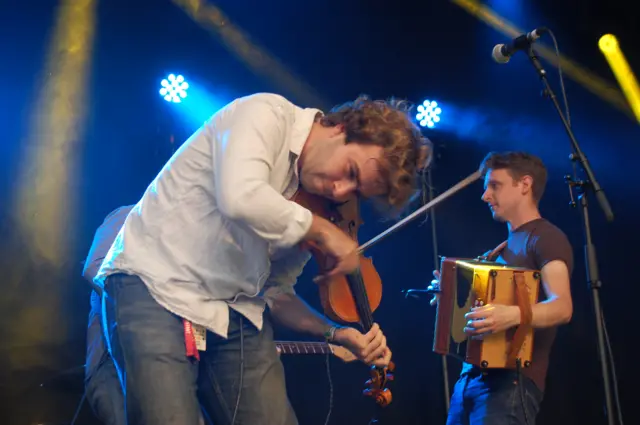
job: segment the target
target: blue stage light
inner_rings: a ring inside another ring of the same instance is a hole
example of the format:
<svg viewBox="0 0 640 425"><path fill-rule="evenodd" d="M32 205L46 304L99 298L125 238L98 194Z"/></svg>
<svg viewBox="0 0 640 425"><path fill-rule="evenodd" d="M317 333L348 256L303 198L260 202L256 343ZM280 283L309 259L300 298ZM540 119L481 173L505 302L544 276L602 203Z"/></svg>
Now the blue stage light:
<svg viewBox="0 0 640 425"><path fill-rule="evenodd" d="M442 111L437 102L433 101L426 100L417 107L418 113L416 114L416 118L419 122L422 127L434 128L437 123L440 122L440 115Z"/></svg>
<svg viewBox="0 0 640 425"><path fill-rule="evenodd" d="M160 95L162 95L166 101L174 103L179 103L187 97L187 90L189 86L182 75L177 75L171 74L166 78L161 81L161 88L159 91Z"/></svg>

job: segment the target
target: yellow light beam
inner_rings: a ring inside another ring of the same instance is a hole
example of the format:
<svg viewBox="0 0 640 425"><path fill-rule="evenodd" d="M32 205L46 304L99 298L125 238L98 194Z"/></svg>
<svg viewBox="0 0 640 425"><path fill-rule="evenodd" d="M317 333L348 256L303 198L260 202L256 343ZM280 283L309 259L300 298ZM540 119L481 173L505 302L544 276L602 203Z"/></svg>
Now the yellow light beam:
<svg viewBox="0 0 640 425"><path fill-rule="evenodd" d="M171 0L178 6L190 17L202 27L217 34L230 51L250 66L258 73L264 75L281 87L299 98L303 103L317 107L324 108L331 106L316 91L303 81L300 77L296 76L289 70L276 58L265 49L258 46L250 40L249 35L230 21L220 8L203 0Z"/></svg>
<svg viewBox="0 0 640 425"><path fill-rule="evenodd" d="M629 104L635 115L637 121L640 122L640 90L638 82L625 57L619 45L617 38L611 34L607 34L601 37L598 44L621 88L626 97Z"/></svg>
<svg viewBox="0 0 640 425"><path fill-rule="evenodd" d="M74 175L87 106L86 89L91 61L91 55L95 26L95 12L97 0L62 0L59 7L40 90L36 102L36 106L25 148L24 159L15 207L15 213L28 243L38 256L55 265L60 264L67 256L70 226L75 224L75 192L71 186L78 181Z"/></svg>
<svg viewBox="0 0 640 425"><path fill-rule="evenodd" d="M635 121L635 116L625 98L620 91L612 84L594 74L579 64L561 55L559 60L554 49L548 48L541 43L536 46L536 52L542 57L556 67L560 64L564 73L580 84L588 90L624 113ZM489 8L481 4L476 0L450 0L455 4L495 29L510 37L517 37L525 32Z"/></svg>
<svg viewBox="0 0 640 425"><path fill-rule="evenodd" d="M0 310L7 312L11 320L2 327L7 333L4 345L7 350L9 367L13 370L24 370L36 367L51 367L50 355L42 348L69 340L68 327L54 317L63 313L71 285L64 284L74 261L70 257L72 244L77 233L76 210L76 193L79 181L75 174L85 115L87 108L86 91L95 26L96 0L61 0L58 7L55 24L38 93L28 136L25 141L22 161L11 211L15 219L16 243L10 246L11 272L3 282L4 297L0 298Z"/></svg>

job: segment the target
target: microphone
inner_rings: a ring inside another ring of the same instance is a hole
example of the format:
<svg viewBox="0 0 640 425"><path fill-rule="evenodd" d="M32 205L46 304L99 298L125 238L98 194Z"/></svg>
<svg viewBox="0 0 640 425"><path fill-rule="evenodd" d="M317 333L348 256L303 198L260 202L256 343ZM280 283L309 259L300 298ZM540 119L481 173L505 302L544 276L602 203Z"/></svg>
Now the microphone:
<svg viewBox="0 0 640 425"><path fill-rule="evenodd" d="M511 43L507 44L498 44L493 48L492 57L497 63L504 64L509 62L511 56L515 54L517 51L526 49L544 34L548 31L547 28L541 27L542 28L537 28L530 32L519 36L513 39Z"/></svg>
<svg viewBox="0 0 640 425"><path fill-rule="evenodd" d="M431 296L434 294L440 292L435 290L429 289L409 289L407 290L402 290L401 292L405 294L405 298L419 298L417 299L427 296Z"/></svg>

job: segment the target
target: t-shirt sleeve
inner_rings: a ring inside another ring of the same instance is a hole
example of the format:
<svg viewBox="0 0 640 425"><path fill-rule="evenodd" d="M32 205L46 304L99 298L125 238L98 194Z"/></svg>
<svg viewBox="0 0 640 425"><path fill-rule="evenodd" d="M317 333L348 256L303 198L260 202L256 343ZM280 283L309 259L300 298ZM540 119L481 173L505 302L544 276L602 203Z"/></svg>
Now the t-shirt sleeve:
<svg viewBox="0 0 640 425"><path fill-rule="evenodd" d="M573 249L565 233L553 225L536 230L533 239L533 251L537 269L540 270L548 263L555 260L563 261L567 266L570 275L572 274L574 263Z"/></svg>

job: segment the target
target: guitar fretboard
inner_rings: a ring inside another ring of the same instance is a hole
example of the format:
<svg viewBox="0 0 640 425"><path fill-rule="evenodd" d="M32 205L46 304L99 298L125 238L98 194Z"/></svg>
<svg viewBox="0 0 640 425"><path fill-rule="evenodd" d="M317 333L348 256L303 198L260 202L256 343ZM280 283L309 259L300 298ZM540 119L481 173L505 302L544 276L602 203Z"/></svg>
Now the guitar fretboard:
<svg viewBox="0 0 640 425"><path fill-rule="evenodd" d="M320 342L297 342L277 341L276 346L282 353L287 354L329 354L332 352L330 347L326 343Z"/></svg>

